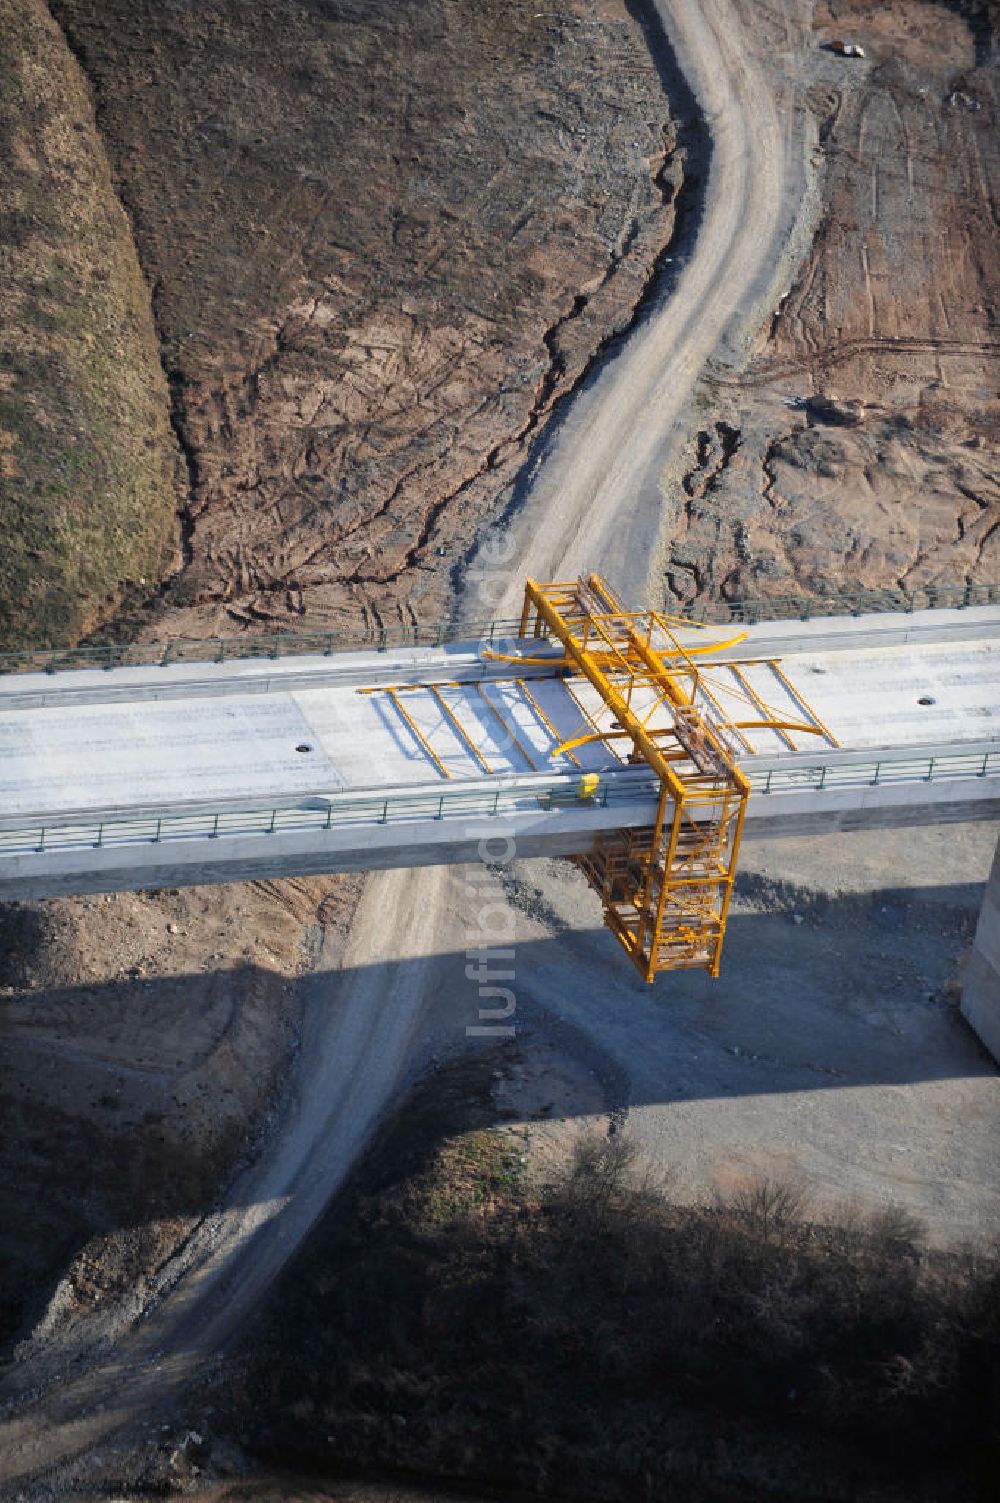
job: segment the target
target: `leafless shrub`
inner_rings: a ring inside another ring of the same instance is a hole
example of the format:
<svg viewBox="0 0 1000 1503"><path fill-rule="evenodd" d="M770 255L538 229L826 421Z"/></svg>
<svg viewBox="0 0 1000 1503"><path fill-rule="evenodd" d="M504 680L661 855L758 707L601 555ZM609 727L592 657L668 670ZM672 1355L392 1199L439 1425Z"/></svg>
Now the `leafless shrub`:
<svg viewBox="0 0 1000 1503"><path fill-rule="evenodd" d="M636 1190L637 1145L627 1136L619 1133L612 1137L586 1136L576 1146L561 1189L567 1199L590 1205L609 1205Z"/></svg>
<svg viewBox="0 0 1000 1503"><path fill-rule="evenodd" d="M926 1229L920 1219L900 1206L888 1206L869 1217L867 1229L869 1243L873 1250L885 1256L916 1256L926 1237Z"/></svg>
<svg viewBox="0 0 1000 1503"><path fill-rule="evenodd" d="M797 1179L771 1176L759 1176L720 1200L720 1205L734 1214L750 1229L764 1240L781 1239L791 1226L801 1221L805 1211L807 1198L804 1187Z"/></svg>

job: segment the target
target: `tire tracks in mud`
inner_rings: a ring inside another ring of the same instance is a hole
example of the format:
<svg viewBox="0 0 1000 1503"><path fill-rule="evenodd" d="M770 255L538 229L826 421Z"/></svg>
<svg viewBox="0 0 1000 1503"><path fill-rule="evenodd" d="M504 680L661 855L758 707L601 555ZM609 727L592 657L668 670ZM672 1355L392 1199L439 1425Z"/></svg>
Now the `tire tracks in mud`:
<svg viewBox="0 0 1000 1503"><path fill-rule="evenodd" d="M389 585L403 578L409 570L420 566L441 519L486 475L495 475L498 492L518 480L518 474L530 468L537 441L544 437L552 417L565 406L613 349L628 337L645 314L652 296L661 292L664 273L690 221L699 217L700 185L683 171L690 144L679 139L667 144L651 180L664 208L673 211L669 239L650 264L630 313L624 320L619 318L588 354L577 371L570 376L568 356L560 347L561 336L593 306L625 266L640 228L632 215L624 225L601 277L573 296L570 306L540 336L548 364L537 383L529 412L516 430L499 439L471 470L426 506L414 541L400 560L380 569L374 559L340 578L345 585ZM281 560L281 571L272 578L253 580L254 589L261 594L286 591L297 572L391 514L403 490L414 478L437 466L434 458L418 462L399 477L386 498L371 512L302 554ZM277 367L287 342L284 330L277 331L273 352L250 374L255 384L263 373ZM680 183L671 179L671 168L680 166Z"/></svg>
<svg viewBox="0 0 1000 1503"><path fill-rule="evenodd" d="M747 371L734 375L723 375L713 370L709 374L713 385L738 389L767 385L774 381L847 361L858 355L875 354L919 355L923 354L995 359L1000 358L1000 341L974 342L937 337L925 337L873 335L868 337L843 340L798 358L781 358L753 364Z"/></svg>

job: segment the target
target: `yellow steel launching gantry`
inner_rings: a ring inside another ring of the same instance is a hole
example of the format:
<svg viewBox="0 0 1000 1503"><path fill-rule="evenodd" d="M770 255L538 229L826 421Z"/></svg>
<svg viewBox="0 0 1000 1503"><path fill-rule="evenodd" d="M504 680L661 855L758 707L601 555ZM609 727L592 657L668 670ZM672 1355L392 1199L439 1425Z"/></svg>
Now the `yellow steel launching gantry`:
<svg viewBox="0 0 1000 1503"><path fill-rule="evenodd" d="M579 797L594 797L602 778L593 768L593 743L604 743L612 763L648 764L659 780L658 812L651 828L607 830L576 861L602 899L606 921L649 983L661 971L702 966L717 976L750 785L737 763L737 755L754 756L754 731L773 732L794 752L793 733L824 737L834 747L835 740L773 658L734 660L728 651L744 640L745 632L721 641L711 630L654 611L629 612L602 578L591 575L566 584L527 581L518 642L513 651L484 650L482 656L513 665L512 677L473 682L478 707L509 756L513 751L531 771L541 771L537 738L519 736L511 718L513 705L526 706L550 740L549 757L564 758L579 770ZM460 713L461 682L423 682L359 689L386 699L412 739L443 779L451 779L454 762L428 719L447 731L481 774L497 773L488 737ZM560 731L544 706L558 714L547 691L554 679L561 685ZM775 683L786 708L774 709L762 696L768 682Z"/></svg>
<svg viewBox="0 0 1000 1503"><path fill-rule="evenodd" d="M692 623L650 611L630 613L600 576L593 575L568 583L527 582L520 633L562 645L563 660L546 655L545 664L588 680L612 714L607 728L588 715L590 729L554 747L553 756L567 755L588 741L631 740L630 762L646 762L660 778L660 796L653 828L604 832L588 854L574 858L602 899L606 921L649 983L659 972L700 966L717 976L750 785L731 751L734 741L747 746L741 731L752 727L830 735L814 716L811 723L778 719L756 695L746 700L762 718L736 722L725 715L697 658L736 645L745 635L696 647L682 645L678 632L691 636Z"/></svg>

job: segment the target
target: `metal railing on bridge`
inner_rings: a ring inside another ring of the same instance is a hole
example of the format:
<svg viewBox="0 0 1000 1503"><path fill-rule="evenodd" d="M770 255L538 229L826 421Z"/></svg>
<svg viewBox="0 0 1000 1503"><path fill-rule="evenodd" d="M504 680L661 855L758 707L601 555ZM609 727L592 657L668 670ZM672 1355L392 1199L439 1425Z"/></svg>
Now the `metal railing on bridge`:
<svg viewBox="0 0 1000 1503"><path fill-rule="evenodd" d="M313 830L320 831L354 824L371 825L402 824L411 821L490 818L527 811L551 811L585 802L603 807L644 797L648 789L653 798L657 787L655 778L613 775L602 778L596 790L590 783L586 800L581 800L579 773L550 779L523 775L497 780L497 787L484 787L482 781L467 789L456 786L441 791L425 789L413 792L304 795L294 802L248 807L219 806L173 813L167 810L136 817L118 817L112 814L75 814L63 820L18 824L15 828L9 817L0 829L0 858L35 852L149 843L174 840L267 835Z"/></svg>
<svg viewBox="0 0 1000 1503"><path fill-rule="evenodd" d="M0 674L165 666L188 662L224 662L259 657L282 658L369 649L379 651L408 646L434 647L461 641L480 641L490 645L517 637L519 621L513 617L490 620L459 620L430 624L360 625L340 630L179 638L168 641L91 644L64 648L43 647L0 653ZM741 601L699 600L688 603L667 602L670 612L698 624L752 624L767 620L808 620L824 616L911 612L919 609L962 608L1000 603L1000 585L930 585L913 590L867 590L818 596L788 595Z"/></svg>
<svg viewBox="0 0 1000 1503"><path fill-rule="evenodd" d="M294 802L246 807L221 806L174 813L163 811L136 817L78 813L60 820L15 822L7 816L0 831L0 858L89 848L322 831L353 825L382 826L429 820L468 820L534 812L553 812L585 802L603 807L645 801L655 805L660 786L655 778L631 769L603 775L581 800L579 775L563 775L550 781L536 775L506 778L495 788L484 787L481 780L473 789L424 790L415 793L310 795ZM853 788L1000 777L1000 747L984 744L952 753L940 747L871 753L831 752L823 757L760 765L745 760L742 766L756 795L846 791Z"/></svg>
<svg viewBox="0 0 1000 1503"><path fill-rule="evenodd" d="M1000 744L980 743L956 751L943 746L873 752L852 750L831 752L823 757L769 764L745 761L742 765L753 792L764 795L808 791L833 791L860 787L921 782L928 783L951 779L984 778L1000 774Z"/></svg>

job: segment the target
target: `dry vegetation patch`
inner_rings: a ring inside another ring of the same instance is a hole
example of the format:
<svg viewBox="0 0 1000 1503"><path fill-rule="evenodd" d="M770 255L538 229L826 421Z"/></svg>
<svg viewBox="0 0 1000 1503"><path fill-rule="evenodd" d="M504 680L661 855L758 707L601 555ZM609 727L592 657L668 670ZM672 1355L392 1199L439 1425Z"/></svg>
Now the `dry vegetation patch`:
<svg viewBox="0 0 1000 1503"><path fill-rule="evenodd" d="M70 641L108 614L126 588L157 584L176 547L179 454L169 423L169 402L149 302L125 216L116 198L84 77L41 0L0 0L0 421L0 646Z"/></svg>

